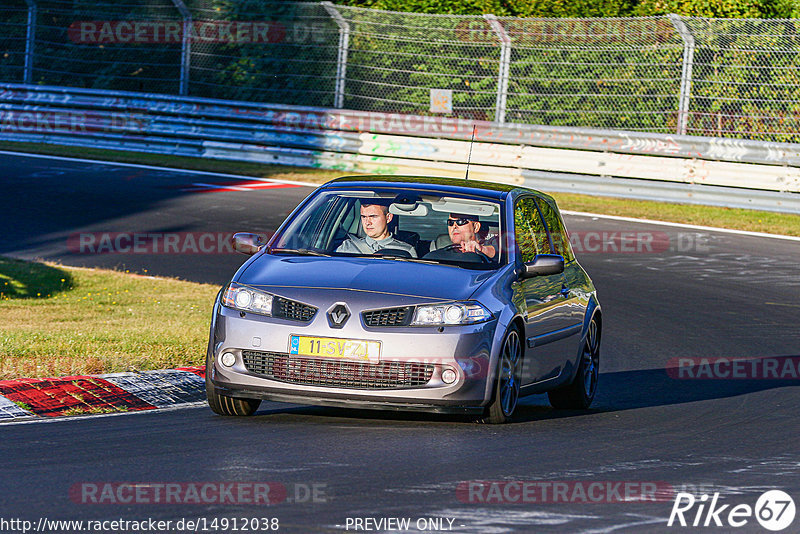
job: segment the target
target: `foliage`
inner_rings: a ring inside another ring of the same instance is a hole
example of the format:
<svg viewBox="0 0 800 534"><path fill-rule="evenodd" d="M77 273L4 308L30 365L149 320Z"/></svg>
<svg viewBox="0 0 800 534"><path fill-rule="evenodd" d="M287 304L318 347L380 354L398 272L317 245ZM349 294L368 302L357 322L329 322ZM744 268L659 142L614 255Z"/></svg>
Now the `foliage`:
<svg viewBox="0 0 800 534"><path fill-rule="evenodd" d="M684 18L696 42L691 86L681 86L685 50L683 39L667 16L632 19L505 19L501 21L512 42L509 81L506 103L506 120L510 122L674 133L678 127L679 96L684 88L690 92L687 132L693 134L797 142L800 129L800 21ZM455 116L493 120L500 58L499 39L483 17L429 17L344 8L340 9L352 28L344 107L376 111L427 114L430 88L452 89ZM756 15L776 12L778 4L753 1L738 14ZM703 5L729 6L712 0ZM701 2L671 6L686 8ZM724 14L709 7L707 13Z"/></svg>
<svg viewBox="0 0 800 534"><path fill-rule="evenodd" d="M191 65L191 91L193 95L228 99L332 107L338 48L338 27L321 5L301 6L288 2L267 2L260 0L195 0L187 2L196 21L218 20L269 23L268 42L227 43L223 42L193 42Z"/></svg>
<svg viewBox="0 0 800 534"><path fill-rule="evenodd" d="M339 0L339 10L350 27L344 83L344 108L428 115L432 88L452 91L453 117L494 120L502 49L494 29L480 14L549 18L507 18L500 21L512 41L506 108L507 122L671 133L677 130L681 89L690 89L688 134L799 142L800 133L800 19L777 21L769 17L800 17L798 0L600 0ZM194 21L265 22L271 24L270 42L192 41L189 75L191 96L333 108L341 29L321 4L251 0L186 0ZM79 43L70 37L69 25L82 20L180 20L169 0L118 3L83 0L39 0L33 82L42 84L176 94L179 86L181 43ZM21 82L24 53L24 3L18 2L0 17L0 29L8 29L6 55L0 54L0 81ZM691 87L681 87L684 45L675 27L664 14L669 12L722 19L684 19L696 41ZM416 14L350 8L346 6L420 12ZM648 14L649 18L566 18L571 17L617 17ZM429 16L434 12L461 16ZM725 17L765 17L760 20Z"/></svg>
<svg viewBox="0 0 800 534"><path fill-rule="evenodd" d="M36 43L34 50L33 83L101 89L176 93L179 85L180 43L134 44L126 42L106 42L83 39L79 26L82 22L103 21L111 23L106 28L114 28L115 21L154 20L179 23L180 18L172 5L164 0L153 0L149 5L129 3L122 5L84 0L37 0ZM95 38L100 38L101 31L90 34Z"/></svg>
<svg viewBox="0 0 800 534"><path fill-rule="evenodd" d="M536 206L536 201L532 198L525 198L518 201L514 209L515 239L521 253L523 262L529 262L533 260L536 254L545 253L551 253L546 231Z"/></svg>
<svg viewBox="0 0 800 534"><path fill-rule="evenodd" d="M794 0L588 0L470 0L466 1L450 0L336 0L337 4L395 11L471 15L490 13L500 16L535 17L606 17L651 16L672 13L687 16L730 18L783 18L800 17L800 8Z"/></svg>
<svg viewBox="0 0 800 534"><path fill-rule="evenodd" d="M0 80L17 81L23 81L23 66L25 61L23 44L26 37L26 30L27 10L24 2L16 1L3 6L3 13L0 17Z"/></svg>
<svg viewBox="0 0 800 534"><path fill-rule="evenodd" d="M644 15L648 16L674 13L686 16L717 18L765 18L790 17L790 13L788 3L771 0L640 0L639 4L632 10L631 14L638 16Z"/></svg>
<svg viewBox="0 0 800 534"><path fill-rule="evenodd" d="M755 132L750 137L755 139L800 142L797 134L800 130L800 42L798 35L800 20L782 22L779 26L768 20L717 20L712 27L700 19L688 20L688 25L698 42L694 60L691 111L689 122L690 133L723 137L738 136L735 132Z"/></svg>
<svg viewBox="0 0 800 534"><path fill-rule="evenodd" d="M516 3L502 0L342 0L333 3L345 5L392 11L405 12L432 13L462 15L471 15L489 13L499 16L514 15L513 8L508 5Z"/></svg>
<svg viewBox="0 0 800 534"><path fill-rule="evenodd" d="M513 3L514 16L523 17L578 17L582 18L589 17L620 17L629 16L635 5L635 0L541 0L533 2L518 1Z"/></svg>

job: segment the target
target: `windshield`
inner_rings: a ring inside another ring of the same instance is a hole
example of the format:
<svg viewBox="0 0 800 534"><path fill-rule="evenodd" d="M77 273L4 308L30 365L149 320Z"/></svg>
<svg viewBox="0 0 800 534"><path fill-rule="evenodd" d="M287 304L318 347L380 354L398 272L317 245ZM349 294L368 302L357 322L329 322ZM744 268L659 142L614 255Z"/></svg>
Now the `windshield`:
<svg viewBox="0 0 800 534"><path fill-rule="evenodd" d="M507 261L500 234L500 202L458 196L451 193L390 189L334 191L322 192L312 199L282 232L273 239L270 248L271 253L341 256L371 256L391 260L433 262L480 269L494 269Z"/></svg>

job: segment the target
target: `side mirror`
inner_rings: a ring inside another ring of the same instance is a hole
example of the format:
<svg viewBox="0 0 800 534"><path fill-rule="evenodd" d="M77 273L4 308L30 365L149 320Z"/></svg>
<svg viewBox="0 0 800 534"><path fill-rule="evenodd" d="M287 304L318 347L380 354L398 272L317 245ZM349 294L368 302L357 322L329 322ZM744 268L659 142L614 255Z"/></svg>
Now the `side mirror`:
<svg viewBox="0 0 800 534"><path fill-rule="evenodd" d="M544 276L562 273L564 270L564 260L563 256L554 254L537 254L532 261L523 264L521 278L529 278L539 276Z"/></svg>
<svg viewBox="0 0 800 534"><path fill-rule="evenodd" d="M245 254L252 255L256 253L266 244L261 235L249 233L235 233L232 238L232 244L235 251Z"/></svg>

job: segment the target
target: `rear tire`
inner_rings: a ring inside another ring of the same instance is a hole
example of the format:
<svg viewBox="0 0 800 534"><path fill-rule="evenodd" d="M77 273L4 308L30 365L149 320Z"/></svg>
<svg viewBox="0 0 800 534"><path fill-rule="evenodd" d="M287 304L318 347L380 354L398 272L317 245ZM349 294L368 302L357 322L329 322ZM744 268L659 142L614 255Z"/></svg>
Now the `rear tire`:
<svg viewBox="0 0 800 534"><path fill-rule="evenodd" d="M594 317L590 321L580 358L578 370L572 382L567 386L548 392L550 404L556 409L588 409L592 403L596 394L599 375L600 338L601 333L599 325Z"/></svg>
<svg viewBox="0 0 800 534"><path fill-rule="evenodd" d="M492 401L487 407L484 417L479 421L488 424L503 424L511 421L519 399L520 391L520 371L522 359L520 334L516 328L512 327L506 334L499 357L497 375Z"/></svg>
<svg viewBox="0 0 800 534"><path fill-rule="evenodd" d="M207 398L208 405L215 414L226 416L249 416L256 412L262 401L254 399L239 398L222 395L217 393L211 383L210 374L211 364L207 364L205 381Z"/></svg>

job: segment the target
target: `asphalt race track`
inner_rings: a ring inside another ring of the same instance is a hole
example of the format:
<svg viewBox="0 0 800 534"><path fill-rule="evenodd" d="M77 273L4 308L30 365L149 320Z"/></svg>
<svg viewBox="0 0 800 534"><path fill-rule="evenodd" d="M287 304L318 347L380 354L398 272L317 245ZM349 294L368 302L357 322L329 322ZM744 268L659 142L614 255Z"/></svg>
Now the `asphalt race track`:
<svg viewBox="0 0 800 534"><path fill-rule="evenodd" d="M693 380L676 373L677 358L768 358L797 371L800 354L800 242L569 215L566 225L581 243L576 255L595 281L604 312L600 389L596 402L588 413L551 410L544 396L526 398L513 425L480 426L451 417L305 407L265 402L257 415L248 419L221 418L202 406L155 412L0 425L0 518L94 520L206 520L207 531L233 531L232 518L279 518L280 532L351 532L359 525L374 531L389 531L393 524L360 522L355 519L410 518L410 532L445 530L473 533L552 532L732 531L727 514L735 504L754 505L764 491L780 488L800 503L800 381L790 370L782 378L733 378L731 367L716 367L715 375ZM133 167L3 155L0 232L0 254L56 260L69 265L114 267L222 285L246 257L234 254L88 253L73 244L81 234L124 233L190 234L272 230L311 189L294 187L214 192L190 192L193 183L227 184L231 179ZM86 492L121 484L232 483L270 483L273 505L233 504L108 502L92 505ZM718 505L730 505L719 517L724 527L666 527L678 491L694 494L699 502L684 515L689 524L695 520L701 495L719 493ZM651 501L626 499L614 493L621 488L658 488ZM737 532L768 532L751 515ZM652 247L629 244L631 234ZM470 480L499 483L469 486ZM520 487L534 488L524 499ZM799 518L785 532L798 530Z"/></svg>

